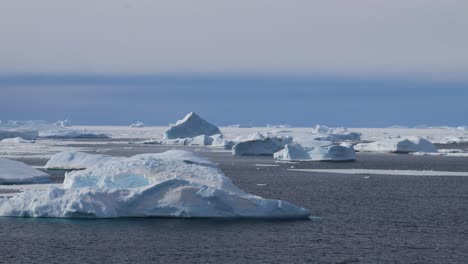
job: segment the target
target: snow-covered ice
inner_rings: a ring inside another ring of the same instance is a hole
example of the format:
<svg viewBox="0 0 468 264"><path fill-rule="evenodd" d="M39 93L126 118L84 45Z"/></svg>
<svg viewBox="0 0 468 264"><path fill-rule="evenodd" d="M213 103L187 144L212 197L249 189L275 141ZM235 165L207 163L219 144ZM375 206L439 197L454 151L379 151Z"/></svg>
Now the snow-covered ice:
<svg viewBox="0 0 468 264"><path fill-rule="evenodd" d="M443 171L423 170L392 170L370 169L289 169L287 170L294 171L306 172L327 173L349 174L366 175L389 175L410 176L441 176L464 177L468 177L468 172Z"/></svg>
<svg viewBox="0 0 468 264"><path fill-rule="evenodd" d="M209 123L196 114L192 112L185 116L182 120L177 121L175 125L170 126L168 130L164 134L164 138L168 139L187 138L191 138L202 135L209 136L218 134L222 134L219 128Z"/></svg>
<svg viewBox="0 0 468 264"><path fill-rule="evenodd" d="M14 184L37 183L42 183L50 181L49 175L45 173L33 168L26 164L21 162L2 158L0 158L0 184Z"/></svg>
<svg viewBox="0 0 468 264"><path fill-rule="evenodd" d="M236 187L222 172L215 164L185 151L170 151L163 153L138 155L119 161L110 161L85 170L72 172L66 174L63 188L51 187L46 190L28 190L9 199L0 199L0 216L35 217L65 217L104 218L127 217L171 217L194 218L212 217L245 218L306 218L310 216L310 211L281 200L265 199L245 192Z"/></svg>
<svg viewBox="0 0 468 264"><path fill-rule="evenodd" d="M387 139L382 141L378 141L370 143L359 143L354 147L356 151L363 152L392 152L399 153L422 152L437 152L437 148L429 141L423 138L419 137L406 137L408 138L403 138Z"/></svg>
<svg viewBox="0 0 468 264"><path fill-rule="evenodd" d="M120 159L120 158L103 155L97 154L91 154L82 152L72 151L66 151L64 152L58 153L52 156L45 166L46 169L76 170L89 168L100 164L108 161L111 159Z"/></svg>

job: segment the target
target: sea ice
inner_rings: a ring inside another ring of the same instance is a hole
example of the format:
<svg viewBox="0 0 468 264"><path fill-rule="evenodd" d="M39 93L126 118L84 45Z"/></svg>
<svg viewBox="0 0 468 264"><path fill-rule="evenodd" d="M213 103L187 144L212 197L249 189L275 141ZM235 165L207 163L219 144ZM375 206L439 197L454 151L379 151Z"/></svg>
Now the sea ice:
<svg viewBox="0 0 468 264"><path fill-rule="evenodd" d="M165 139L190 138L203 135L208 136L216 135L217 134L221 134L219 128L209 123L196 114L192 112L185 116L182 120L177 121L175 125L170 126L170 127L164 134Z"/></svg>
<svg viewBox="0 0 468 264"><path fill-rule="evenodd" d="M3 128L0 128L0 140L1 140L9 138L17 138L19 137L28 140L33 140L37 139L38 135L38 131L37 130L17 129L7 129L3 130Z"/></svg>
<svg viewBox="0 0 468 264"><path fill-rule="evenodd" d="M383 141L378 141L370 143L359 143L354 147L356 151L363 152L392 152L399 153L422 152L437 152L437 148L429 141L423 138L419 137L409 137L405 138L388 139Z"/></svg>
<svg viewBox="0 0 468 264"><path fill-rule="evenodd" d="M21 162L16 161L2 158L0 158L0 184L16 184L35 183L39 183L50 182L49 175L45 173L31 167Z"/></svg>
<svg viewBox="0 0 468 264"><path fill-rule="evenodd" d="M224 218L307 218L311 215L308 210L281 200L265 199L245 192L236 187L222 172L215 164L185 151L170 151L163 153L138 155L118 161L112 160L82 171L74 171L66 174L63 188L51 187L46 190L28 190L9 199L0 199L0 215L5 216L32 217L100 218L133 217L161 217L204 218L209 217Z"/></svg>

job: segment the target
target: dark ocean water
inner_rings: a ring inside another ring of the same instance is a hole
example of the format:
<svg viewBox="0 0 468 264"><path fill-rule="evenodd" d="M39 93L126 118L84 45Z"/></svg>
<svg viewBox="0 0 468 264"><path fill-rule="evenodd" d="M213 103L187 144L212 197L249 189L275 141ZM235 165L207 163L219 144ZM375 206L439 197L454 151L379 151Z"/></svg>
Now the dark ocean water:
<svg viewBox="0 0 468 264"><path fill-rule="evenodd" d="M314 216L311 220L289 221L244 220L138 219L78 220L0 218L0 263L468 263L468 177L446 177L347 175L288 171L291 166L298 168L343 168L418 169L451 171L468 171L467 158L432 157L384 154L359 154L357 162L343 163L318 163L282 164L277 167L261 167L254 165L272 163L271 157L231 157L229 153L202 152L201 154L219 163L224 172L243 190L268 198L283 199L310 209ZM126 150L113 143L114 150L109 154L132 155L134 151L159 152L165 148L158 146L147 146Z"/></svg>

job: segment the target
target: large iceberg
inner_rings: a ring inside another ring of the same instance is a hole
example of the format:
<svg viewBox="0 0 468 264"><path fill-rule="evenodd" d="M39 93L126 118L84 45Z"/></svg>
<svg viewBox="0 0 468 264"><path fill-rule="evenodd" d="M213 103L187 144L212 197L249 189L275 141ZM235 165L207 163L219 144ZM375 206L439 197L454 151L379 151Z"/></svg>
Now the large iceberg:
<svg viewBox="0 0 468 264"><path fill-rule="evenodd" d="M293 138L289 136L266 137L258 133L258 139L250 139L246 141L240 142L234 145L232 149L232 154L237 156L250 155L272 155L276 152L284 148L285 145L293 142ZM255 138L251 136L250 138Z"/></svg>
<svg viewBox="0 0 468 264"><path fill-rule="evenodd" d="M182 120L177 121L175 125L170 126L170 127L164 134L165 139L190 138L203 135L208 136L216 135L217 134L221 134L219 128L209 123L196 114L192 112L185 116Z"/></svg>
<svg viewBox="0 0 468 264"><path fill-rule="evenodd" d="M56 154L52 156L45 166L46 169L76 170L84 169L92 167L108 161L111 159L117 159L119 158L104 155L96 154L90 154L82 152L70 151L62 152Z"/></svg>
<svg viewBox="0 0 468 264"><path fill-rule="evenodd" d="M369 143L362 143L358 144L354 147L356 151L363 152L390 152L399 153L422 152L428 152L430 153L437 152L437 148L429 141L423 138L419 137L408 137L406 138L386 139L386 140Z"/></svg>
<svg viewBox="0 0 468 264"><path fill-rule="evenodd" d="M14 184L37 183L42 183L50 181L49 175L45 173L31 167L21 162L11 160L2 158L0 158L0 184Z"/></svg>
<svg viewBox="0 0 468 264"><path fill-rule="evenodd" d="M66 174L63 188L51 187L47 190L29 190L9 199L0 199L0 216L35 217L97 218L136 217L225 218L307 218L311 215L308 210L281 200L265 199L245 192L236 187L222 172L215 164L185 151L169 151L164 153L138 155L118 161L112 160L82 171L74 171Z"/></svg>
<svg viewBox="0 0 468 264"><path fill-rule="evenodd" d="M297 144L289 144L284 147L284 149L274 153L274 157L276 160L293 161L351 161L356 159L355 150L351 147L336 145L321 147L315 147L309 150Z"/></svg>

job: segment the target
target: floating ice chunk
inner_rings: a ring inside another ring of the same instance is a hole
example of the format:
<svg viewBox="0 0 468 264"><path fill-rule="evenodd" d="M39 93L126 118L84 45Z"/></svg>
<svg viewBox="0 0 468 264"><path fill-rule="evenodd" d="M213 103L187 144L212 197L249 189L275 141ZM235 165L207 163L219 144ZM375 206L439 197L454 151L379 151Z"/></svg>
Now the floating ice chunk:
<svg viewBox="0 0 468 264"><path fill-rule="evenodd" d="M0 139L0 143L7 144L13 144L30 143L35 143L35 140L27 140L23 138L19 137L14 137L16 138L8 138L1 140Z"/></svg>
<svg viewBox="0 0 468 264"><path fill-rule="evenodd" d="M399 153L422 152L437 152L437 148L429 141L423 138L419 137L406 137L408 138L394 139L389 139L384 141L380 141L369 143L362 143L358 144L354 147L356 151L365 152L392 152Z"/></svg>
<svg viewBox="0 0 468 264"><path fill-rule="evenodd" d="M219 128L209 123L194 113L192 112L187 115L181 120L177 121L177 123L169 128L164 134L165 139L190 138L202 135L210 136L212 135L221 134Z"/></svg>
<svg viewBox="0 0 468 264"><path fill-rule="evenodd" d="M337 145L321 147L312 148L310 151L297 144L292 145L286 145L284 149L275 153L273 157L277 160L288 161L351 161L356 159L355 152L352 147L338 146Z"/></svg>
<svg viewBox="0 0 468 264"><path fill-rule="evenodd" d="M11 160L2 158L0 158L0 184L14 184L37 183L42 183L50 181L49 175L45 173L35 169L21 162Z"/></svg>
<svg viewBox="0 0 468 264"><path fill-rule="evenodd" d="M135 122L137 123L132 123L130 126L130 127L135 128L140 128L144 127L144 123L140 121Z"/></svg>
<svg viewBox="0 0 468 264"><path fill-rule="evenodd" d="M310 160L315 161L351 161L356 159L355 150L351 147L347 147L339 145L336 145L332 146L315 148L309 151L310 159Z"/></svg>
<svg viewBox="0 0 468 264"><path fill-rule="evenodd" d="M109 156L97 154L90 154L82 152L70 151L58 153L52 156L45 166L46 169L76 170L85 169L108 161L114 158ZM114 159L119 159L118 157Z"/></svg>
<svg viewBox="0 0 468 264"><path fill-rule="evenodd" d="M237 188L222 172L215 164L184 151L171 151L163 153L138 155L119 161L111 160L98 166L85 170L67 173L65 177L64 188L51 187L47 190L36 190L26 191L9 199L0 199L0 215L5 216L36 217L103 218L128 217L171 217L194 218L212 217L245 218L306 218L311 215L308 210L280 200L265 199L245 192Z"/></svg>
<svg viewBox="0 0 468 264"><path fill-rule="evenodd" d="M232 154L237 156L248 155L272 155L276 152L284 148L285 145L292 143L292 137L285 136L283 137L270 137L262 139L257 139L244 141L239 143L235 144L232 150Z"/></svg>
<svg viewBox="0 0 468 264"><path fill-rule="evenodd" d="M283 149L275 153L274 154L274 158L275 160L288 161L295 161L310 160L310 156L307 150L301 146L297 144L286 144Z"/></svg>

